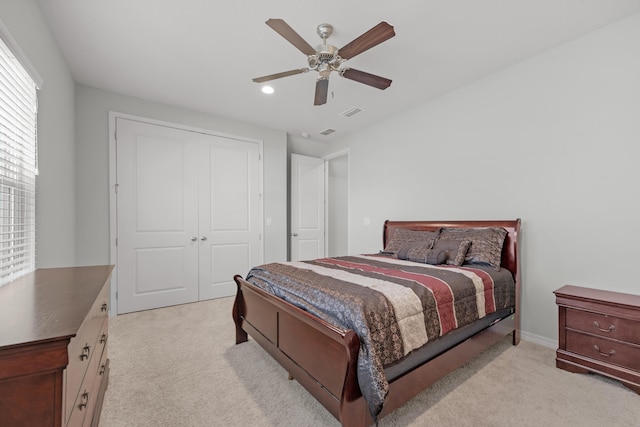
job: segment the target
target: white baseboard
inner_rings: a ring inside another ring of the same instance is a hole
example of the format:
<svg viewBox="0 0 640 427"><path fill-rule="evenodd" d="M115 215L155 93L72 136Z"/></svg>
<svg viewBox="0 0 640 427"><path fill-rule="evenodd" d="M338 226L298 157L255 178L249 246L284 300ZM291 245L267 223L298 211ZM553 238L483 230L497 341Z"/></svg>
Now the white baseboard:
<svg viewBox="0 0 640 427"><path fill-rule="evenodd" d="M521 339L530 342L550 348L555 349L557 348L558 344L556 340L552 340L548 338L534 334L525 331L521 331Z"/></svg>

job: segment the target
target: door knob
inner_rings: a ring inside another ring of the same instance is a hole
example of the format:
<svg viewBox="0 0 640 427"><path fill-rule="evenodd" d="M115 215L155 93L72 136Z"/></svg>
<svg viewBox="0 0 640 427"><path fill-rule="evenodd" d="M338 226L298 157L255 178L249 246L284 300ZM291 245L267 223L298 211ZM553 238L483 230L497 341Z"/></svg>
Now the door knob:
<svg viewBox="0 0 640 427"><path fill-rule="evenodd" d="M200 240L203 241L207 240L207 237L206 236L202 236L201 235Z"/></svg>
<svg viewBox="0 0 640 427"><path fill-rule="evenodd" d="M298 236L298 233L291 233L291 236L295 236L294 237Z"/></svg>
<svg viewBox="0 0 640 427"><path fill-rule="evenodd" d="M190 240L194 242L198 239L196 238L198 237L192 236Z"/></svg>

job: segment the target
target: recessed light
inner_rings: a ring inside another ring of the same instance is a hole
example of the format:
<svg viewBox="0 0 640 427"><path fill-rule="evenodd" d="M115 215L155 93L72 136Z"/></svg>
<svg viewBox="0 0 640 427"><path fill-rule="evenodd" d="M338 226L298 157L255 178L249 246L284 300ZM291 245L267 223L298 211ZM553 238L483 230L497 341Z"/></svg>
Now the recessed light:
<svg viewBox="0 0 640 427"><path fill-rule="evenodd" d="M266 94L273 94L274 92L274 88L270 86L263 86L261 89L262 92Z"/></svg>

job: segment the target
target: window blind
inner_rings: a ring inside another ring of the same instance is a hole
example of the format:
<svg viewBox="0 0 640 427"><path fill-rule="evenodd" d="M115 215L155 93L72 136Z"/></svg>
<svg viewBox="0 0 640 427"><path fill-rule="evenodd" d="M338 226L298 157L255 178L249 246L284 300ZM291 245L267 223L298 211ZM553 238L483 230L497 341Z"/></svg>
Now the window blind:
<svg viewBox="0 0 640 427"><path fill-rule="evenodd" d="M0 286L35 269L36 238L35 233L35 201L37 162L36 142L37 138L37 88L33 80L0 37Z"/></svg>

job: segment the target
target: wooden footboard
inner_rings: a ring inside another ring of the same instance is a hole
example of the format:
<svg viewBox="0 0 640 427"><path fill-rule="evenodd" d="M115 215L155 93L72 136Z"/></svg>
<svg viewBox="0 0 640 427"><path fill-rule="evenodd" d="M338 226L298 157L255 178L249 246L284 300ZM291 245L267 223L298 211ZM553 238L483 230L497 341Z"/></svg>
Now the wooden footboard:
<svg viewBox="0 0 640 427"><path fill-rule="evenodd" d="M237 274L234 278L238 288L233 310L233 317L236 329L236 345L248 340L248 334L270 354L336 418L346 427L364 427L372 425L373 421L359 387L357 376L357 361L360 343L355 331L338 328L315 316L249 283ZM469 227L488 226L501 226L508 230L508 234L503 251L503 265L513 272L516 284L516 305L515 314L504 319L390 382L381 417L390 413L424 390L511 333L514 346L520 340L520 277L518 269L517 236L520 225L520 219L514 221L394 222L385 223L385 241L390 227L407 227L425 230L445 226Z"/></svg>
<svg viewBox="0 0 640 427"><path fill-rule="evenodd" d="M340 329L258 288L236 275L235 279L238 289L233 309L233 316L236 327L236 345L247 341L247 333L270 354L334 416L346 426L366 426L367 409L359 388L357 378L357 360L360 342L354 331Z"/></svg>

